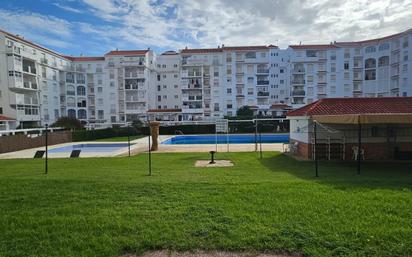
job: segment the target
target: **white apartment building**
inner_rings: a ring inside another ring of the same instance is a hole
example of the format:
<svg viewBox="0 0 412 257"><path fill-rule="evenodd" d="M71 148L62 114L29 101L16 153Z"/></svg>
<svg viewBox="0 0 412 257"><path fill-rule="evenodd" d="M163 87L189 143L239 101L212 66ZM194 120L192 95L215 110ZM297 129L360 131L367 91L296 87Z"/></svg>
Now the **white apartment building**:
<svg viewBox="0 0 412 257"><path fill-rule="evenodd" d="M17 121L9 123L27 127L37 125L51 124L61 116L75 117L90 126L103 127L137 119L180 120L201 120L235 115L238 108L248 105L258 114L272 116L280 115L286 109L299 107L325 97L361 97L412 96L412 66L409 54L412 50L412 29L400 33L377 39L354 42L336 42L318 45L291 45L286 49L280 49L276 46L219 46L215 48L193 49L185 48L178 52L170 51L157 55L151 50L116 50L99 57L73 57L60 54L15 35L0 30L0 115Z"/></svg>

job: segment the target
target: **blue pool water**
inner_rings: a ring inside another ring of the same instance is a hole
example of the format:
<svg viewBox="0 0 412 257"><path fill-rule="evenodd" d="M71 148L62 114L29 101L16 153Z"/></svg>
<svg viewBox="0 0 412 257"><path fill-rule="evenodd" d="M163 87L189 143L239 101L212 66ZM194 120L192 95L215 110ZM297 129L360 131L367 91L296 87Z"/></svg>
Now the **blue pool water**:
<svg viewBox="0 0 412 257"><path fill-rule="evenodd" d="M99 144L101 143L97 144L78 144L61 147L56 148L52 149L49 150L49 153L72 152L70 151L75 150L80 150L83 152L113 152L118 150L122 148L128 147L128 143L113 143L107 144L109 143L105 143Z"/></svg>
<svg viewBox="0 0 412 257"><path fill-rule="evenodd" d="M161 143L163 144L171 145L182 144L216 144L216 135L178 135L180 136L175 136L166 140ZM217 144L226 144L228 140L230 144L240 144L255 143L255 134L229 134L228 136L224 134L219 134L221 135L217 135ZM284 143L289 142L289 134L262 134L261 137L262 143ZM259 143L259 134L257 137Z"/></svg>

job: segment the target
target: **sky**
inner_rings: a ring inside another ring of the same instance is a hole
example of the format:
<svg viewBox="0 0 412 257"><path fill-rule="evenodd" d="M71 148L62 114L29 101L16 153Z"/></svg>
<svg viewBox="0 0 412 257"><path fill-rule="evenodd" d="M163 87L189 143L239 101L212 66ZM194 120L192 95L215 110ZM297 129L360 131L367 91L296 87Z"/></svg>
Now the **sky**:
<svg viewBox="0 0 412 257"><path fill-rule="evenodd" d="M216 47L221 44L230 45L266 45L273 44L285 48L290 44L328 43L334 41L349 41L369 39L397 33L412 28L412 0L231 0L21 0L0 0L0 28L14 34L18 34L27 39L63 54L73 55L98 56L115 49L152 49L159 53L168 50L178 50L186 47L195 48Z"/></svg>

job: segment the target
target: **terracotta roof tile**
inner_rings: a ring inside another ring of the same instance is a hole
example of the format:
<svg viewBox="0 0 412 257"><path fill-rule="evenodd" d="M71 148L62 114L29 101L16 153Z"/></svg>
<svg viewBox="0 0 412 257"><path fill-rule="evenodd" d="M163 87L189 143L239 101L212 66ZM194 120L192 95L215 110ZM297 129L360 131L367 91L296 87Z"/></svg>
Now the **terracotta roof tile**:
<svg viewBox="0 0 412 257"><path fill-rule="evenodd" d="M222 52L222 48L208 48L198 49L194 49L184 48L186 49L182 49L181 52L183 54L195 54L197 53L202 54L209 53Z"/></svg>
<svg viewBox="0 0 412 257"><path fill-rule="evenodd" d="M260 45L256 46L224 46L223 49L224 50L230 51L235 50L265 50L269 49L269 47L264 45ZM272 47L274 47L273 45Z"/></svg>
<svg viewBox="0 0 412 257"><path fill-rule="evenodd" d="M412 97L379 97L377 98L325 98L304 106L295 110L288 112L286 116L302 116L325 115L334 115L357 114L371 114L412 113Z"/></svg>
<svg viewBox="0 0 412 257"><path fill-rule="evenodd" d="M0 115L0 121L4 121L15 120L15 119L2 115Z"/></svg>
<svg viewBox="0 0 412 257"><path fill-rule="evenodd" d="M111 51L105 54L106 55L145 55L145 54L150 51L146 49L147 50L117 50Z"/></svg>
<svg viewBox="0 0 412 257"><path fill-rule="evenodd" d="M88 57L82 56L78 57L68 56L63 56L66 58L72 61L103 61L106 59L103 57Z"/></svg>
<svg viewBox="0 0 412 257"><path fill-rule="evenodd" d="M294 49L301 49L316 50L331 49L338 48L338 47L332 44L318 44L314 45L290 45L288 46Z"/></svg>

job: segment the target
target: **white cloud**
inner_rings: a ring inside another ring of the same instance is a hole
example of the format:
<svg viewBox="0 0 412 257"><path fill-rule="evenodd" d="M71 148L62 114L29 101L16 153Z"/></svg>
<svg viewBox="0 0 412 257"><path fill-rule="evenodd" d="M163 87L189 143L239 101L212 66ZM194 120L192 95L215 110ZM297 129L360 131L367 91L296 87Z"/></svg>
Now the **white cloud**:
<svg viewBox="0 0 412 257"><path fill-rule="evenodd" d="M100 53L116 48L128 49L145 48L149 47L159 49L180 49L186 47L215 47L220 44L230 45L277 44L284 48L289 44L304 43L328 43L332 41L344 41L369 39L389 35L409 29L412 23L412 0L352 0L342 1L320 0L209 0L164 0L82 0L85 8L81 10L76 9L69 3L60 3L55 5L68 11L90 13L102 20L102 23L88 23L76 21L68 21L51 16L27 12L15 12L0 10L0 23L6 29L14 33L18 33L44 44L93 54Z"/></svg>
<svg viewBox="0 0 412 257"><path fill-rule="evenodd" d="M69 22L52 16L45 16L29 12L13 12L0 9L0 23L4 29L14 34L18 34L27 38L30 40L50 46L61 47L67 47L71 44L67 40L72 36L71 25Z"/></svg>
<svg viewBox="0 0 412 257"><path fill-rule="evenodd" d="M63 5L59 3L54 3L55 6L63 10L64 10L75 13L84 13L84 11L79 9L74 8L67 5Z"/></svg>
<svg viewBox="0 0 412 257"><path fill-rule="evenodd" d="M96 15L108 21L116 20L122 24L122 29L118 32L132 42L143 44L175 47L173 46L192 45L206 47L213 47L223 43L228 45L265 44L278 42L284 47L291 43L326 43L336 40L359 40L377 37L399 32L408 29L411 23L412 11L412 0L381 0L377 1L365 0L332 1L324 0L311 1L299 0L276 0L272 1L262 0L251 1L247 0L171 0L163 2L159 5L159 1L149 0L83 0L94 10ZM183 38L176 37L176 33L182 33Z"/></svg>

